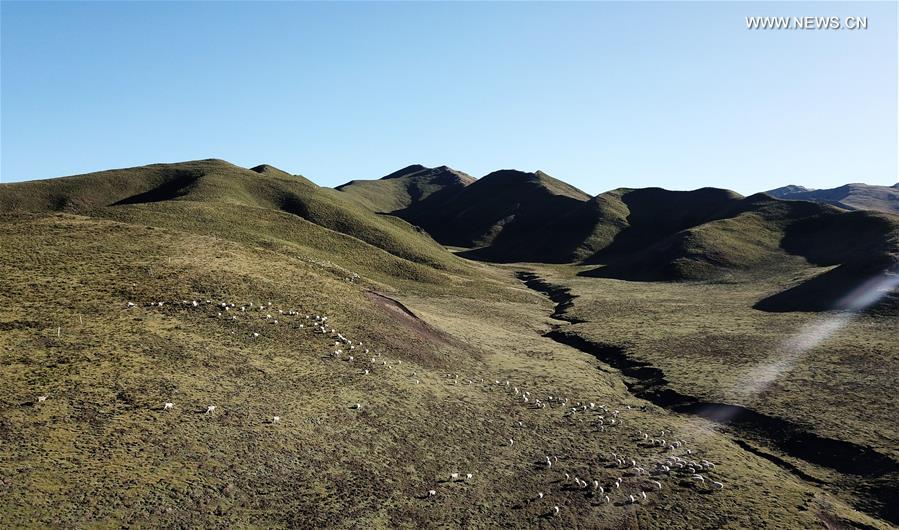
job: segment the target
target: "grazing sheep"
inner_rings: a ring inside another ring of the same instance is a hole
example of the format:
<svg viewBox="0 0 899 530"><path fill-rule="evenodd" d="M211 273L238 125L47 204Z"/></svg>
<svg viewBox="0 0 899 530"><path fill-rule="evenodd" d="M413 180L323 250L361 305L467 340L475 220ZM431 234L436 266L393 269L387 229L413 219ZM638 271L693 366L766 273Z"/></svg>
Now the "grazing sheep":
<svg viewBox="0 0 899 530"><path fill-rule="evenodd" d="M280 421L280 417L278 416L273 416L272 423L279 423Z"/></svg>
<svg viewBox="0 0 899 530"><path fill-rule="evenodd" d="M717 490L723 489L724 485L722 482L717 481L713 481L712 484L712 488L715 489L719 489Z"/></svg>
<svg viewBox="0 0 899 530"><path fill-rule="evenodd" d="M46 401L47 397L46 395L42 395L37 397L37 401L38 403L42 403Z"/></svg>
<svg viewBox="0 0 899 530"><path fill-rule="evenodd" d="M662 486L661 482L657 481L650 481L654 483L658 489L659 490L661 491L662 490Z"/></svg>
<svg viewBox="0 0 899 530"><path fill-rule="evenodd" d="M174 404L170 402L166 402L164 405L164 410L167 411L173 409Z"/></svg>
<svg viewBox="0 0 899 530"><path fill-rule="evenodd" d="M436 491L432 489L433 490L428 490L428 496L431 497L436 496Z"/></svg>
<svg viewBox="0 0 899 530"><path fill-rule="evenodd" d="M555 505L553 509L553 515L557 516L560 512L560 510L559 506Z"/></svg>
<svg viewBox="0 0 899 530"><path fill-rule="evenodd" d="M214 405L209 405L206 410L205 414L212 414L216 410L216 406Z"/></svg>
<svg viewBox="0 0 899 530"><path fill-rule="evenodd" d="M510 446L514 445L514 441L511 437L508 441Z"/></svg>
<svg viewBox="0 0 899 530"><path fill-rule="evenodd" d="M459 478L459 473L452 473L451 476L451 480L458 480Z"/></svg>
<svg viewBox="0 0 899 530"><path fill-rule="evenodd" d="M543 499L544 497L544 493L540 492L538 492L537 497L539 499Z"/></svg>
<svg viewBox="0 0 899 530"><path fill-rule="evenodd" d="M471 473L467 473L466 475L466 479L469 480L471 480L473 478L473 474Z"/></svg>

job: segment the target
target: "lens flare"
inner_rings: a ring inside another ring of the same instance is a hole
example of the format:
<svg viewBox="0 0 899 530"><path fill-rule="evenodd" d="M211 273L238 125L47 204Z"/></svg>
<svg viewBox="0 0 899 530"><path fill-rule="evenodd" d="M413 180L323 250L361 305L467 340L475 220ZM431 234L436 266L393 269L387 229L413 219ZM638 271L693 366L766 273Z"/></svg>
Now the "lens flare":
<svg viewBox="0 0 899 530"><path fill-rule="evenodd" d="M782 353L779 359L758 365L749 370L741 379L742 383L734 390L743 400L763 392L766 388L792 370L795 365L804 355L829 339L849 324L863 311L879 301L899 286L899 276L894 272L887 272L868 279L833 305L842 311L819 320L804 325L797 333L786 340L780 349Z"/></svg>

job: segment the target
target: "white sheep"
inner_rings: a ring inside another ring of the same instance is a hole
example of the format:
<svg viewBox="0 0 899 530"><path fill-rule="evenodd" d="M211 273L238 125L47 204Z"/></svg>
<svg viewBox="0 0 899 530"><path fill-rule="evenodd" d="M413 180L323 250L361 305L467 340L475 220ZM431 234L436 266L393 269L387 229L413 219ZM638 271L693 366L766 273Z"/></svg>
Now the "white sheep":
<svg viewBox="0 0 899 530"><path fill-rule="evenodd" d="M724 485L722 482L717 481L713 481L712 484L713 489L723 489Z"/></svg>
<svg viewBox="0 0 899 530"><path fill-rule="evenodd" d="M451 480L453 480L454 481L459 479L459 473L452 473L451 476Z"/></svg>
<svg viewBox="0 0 899 530"><path fill-rule="evenodd" d="M279 423L280 421L280 416L273 416L272 423Z"/></svg>
<svg viewBox="0 0 899 530"><path fill-rule="evenodd" d="M170 402L166 402L164 405L164 410L167 411L173 409L174 404Z"/></svg>
<svg viewBox="0 0 899 530"><path fill-rule="evenodd" d="M209 414L214 413L215 409L216 411L216 406L214 405L209 405L206 410L205 414Z"/></svg>
<svg viewBox="0 0 899 530"><path fill-rule="evenodd" d="M436 491L432 489L433 490L428 490L428 496L431 497L436 496Z"/></svg>

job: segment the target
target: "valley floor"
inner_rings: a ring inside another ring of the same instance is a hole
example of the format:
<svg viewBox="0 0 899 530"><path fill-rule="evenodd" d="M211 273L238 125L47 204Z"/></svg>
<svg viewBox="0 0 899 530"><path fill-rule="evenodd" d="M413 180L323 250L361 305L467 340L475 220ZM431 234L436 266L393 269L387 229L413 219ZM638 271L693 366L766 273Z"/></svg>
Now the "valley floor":
<svg viewBox="0 0 899 530"><path fill-rule="evenodd" d="M896 475L859 476L812 464L771 444L764 432L748 432L670 407L639 387L647 382L602 352L617 351L664 372L666 387L704 401L740 404L808 428L824 438L854 443L896 462L895 405L883 376L859 353L857 366L839 364L852 344L879 355L882 372L897 367L888 322L867 317L849 325L834 348L795 363L797 376L777 380L781 390L741 395L743 372L774 354L779 341L811 316L758 316L744 304L757 293L722 285L642 284L578 277L569 268L470 264L480 270L479 281L427 288L367 279L320 259L301 260L273 249L172 230L80 216L52 215L0 218L0 330L0 527L265 527L408 528L417 527L678 528L889 528L877 482ZM557 304L517 279L523 269L578 296L553 318ZM850 416L854 400L867 400L866 417ZM750 346L760 336L766 348ZM583 343L559 339L577 335ZM856 382L858 369L869 376Z"/></svg>

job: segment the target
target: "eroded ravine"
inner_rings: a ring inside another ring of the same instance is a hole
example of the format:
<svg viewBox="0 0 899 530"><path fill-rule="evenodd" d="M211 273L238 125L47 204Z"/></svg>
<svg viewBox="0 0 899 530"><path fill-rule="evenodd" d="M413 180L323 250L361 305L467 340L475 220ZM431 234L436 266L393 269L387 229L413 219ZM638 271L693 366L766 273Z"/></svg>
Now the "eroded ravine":
<svg viewBox="0 0 899 530"><path fill-rule="evenodd" d="M684 394L671 388L662 369L633 357L623 347L590 341L570 330L556 325L545 337L588 354L621 372L625 377L625 385L634 396L677 413L698 416L727 426L741 447L778 465L804 480L819 484L823 483L782 458L759 449L738 437L743 436L761 441L787 455L846 475L859 495L872 501L855 508L895 524L899 521L899 509L893 501L899 497L899 486L895 479L899 472L899 462L870 448L849 442L821 436L805 429L800 425L785 419L764 414L742 406L705 401L697 397ZM532 272L520 271L516 275L526 286L547 296L556 304L551 318L573 324L586 322L566 315L576 296L567 288L551 284ZM865 478L879 484L875 489L863 483Z"/></svg>

